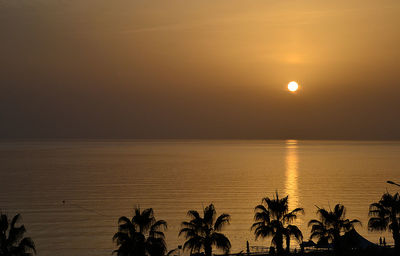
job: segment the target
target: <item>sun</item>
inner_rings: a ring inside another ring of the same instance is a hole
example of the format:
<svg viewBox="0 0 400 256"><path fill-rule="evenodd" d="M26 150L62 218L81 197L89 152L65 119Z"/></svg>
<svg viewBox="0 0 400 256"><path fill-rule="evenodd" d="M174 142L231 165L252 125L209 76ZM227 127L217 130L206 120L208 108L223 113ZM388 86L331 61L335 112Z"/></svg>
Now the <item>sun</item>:
<svg viewBox="0 0 400 256"><path fill-rule="evenodd" d="M288 86L288 90L291 92L296 92L299 88L299 86L297 82L293 81L289 83Z"/></svg>

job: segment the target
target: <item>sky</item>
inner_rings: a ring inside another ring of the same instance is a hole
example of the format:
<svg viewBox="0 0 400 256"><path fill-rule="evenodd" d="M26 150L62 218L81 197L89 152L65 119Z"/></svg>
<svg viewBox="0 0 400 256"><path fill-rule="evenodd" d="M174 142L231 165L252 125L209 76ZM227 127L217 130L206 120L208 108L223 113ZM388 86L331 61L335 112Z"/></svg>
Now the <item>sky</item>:
<svg viewBox="0 0 400 256"><path fill-rule="evenodd" d="M14 1L0 0L0 139L67 139L71 138L106 139L340 139L363 140L400 140L400 28L400 0L325 1L317 0L245 0L179 0L160 1L146 0L20 0ZM286 86L292 80L301 84L298 93L288 93Z"/></svg>

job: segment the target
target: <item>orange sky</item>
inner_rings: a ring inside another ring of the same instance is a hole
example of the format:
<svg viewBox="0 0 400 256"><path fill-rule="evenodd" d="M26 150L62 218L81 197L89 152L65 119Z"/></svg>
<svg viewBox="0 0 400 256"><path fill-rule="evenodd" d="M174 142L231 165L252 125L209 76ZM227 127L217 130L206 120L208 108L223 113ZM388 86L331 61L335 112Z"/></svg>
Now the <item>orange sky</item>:
<svg viewBox="0 0 400 256"><path fill-rule="evenodd" d="M0 78L0 116L2 120L0 138L257 138L374 139L400 139L400 102L398 73L400 61L400 1L389 1L283 1L254 0L250 1L223 0L215 1L136 1L76 0L64 1L42 0L22 1L0 1ZM301 84L301 91L295 95L287 93L285 85L293 79Z"/></svg>

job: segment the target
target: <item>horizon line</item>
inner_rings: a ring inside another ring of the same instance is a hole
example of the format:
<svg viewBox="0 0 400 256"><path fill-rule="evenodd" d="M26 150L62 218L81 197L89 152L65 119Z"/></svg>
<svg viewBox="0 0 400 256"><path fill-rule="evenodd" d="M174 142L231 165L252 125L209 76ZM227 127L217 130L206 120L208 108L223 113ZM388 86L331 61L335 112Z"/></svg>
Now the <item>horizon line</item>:
<svg viewBox="0 0 400 256"><path fill-rule="evenodd" d="M142 142L149 141L292 141L329 141L368 142L400 142L400 139L357 139L341 138L337 139L329 138L194 138L131 138L115 138L105 137L101 138L75 137L55 137L49 138L27 137L25 138L21 137L19 138L0 138L0 142L30 142L28 141L37 142L76 141L144 141Z"/></svg>

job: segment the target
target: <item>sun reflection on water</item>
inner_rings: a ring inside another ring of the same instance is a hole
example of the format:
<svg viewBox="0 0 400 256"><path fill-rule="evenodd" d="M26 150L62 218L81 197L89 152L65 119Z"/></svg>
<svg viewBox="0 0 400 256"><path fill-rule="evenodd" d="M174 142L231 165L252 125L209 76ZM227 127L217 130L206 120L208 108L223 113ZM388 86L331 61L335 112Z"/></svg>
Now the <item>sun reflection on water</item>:
<svg viewBox="0 0 400 256"><path fill-rule="evenodd" d="M299 207L298 184L298 151L297 153L298 144L297 140L286 140L286 161L285 184L285 194L289 196L289 211Z"/></svg>

